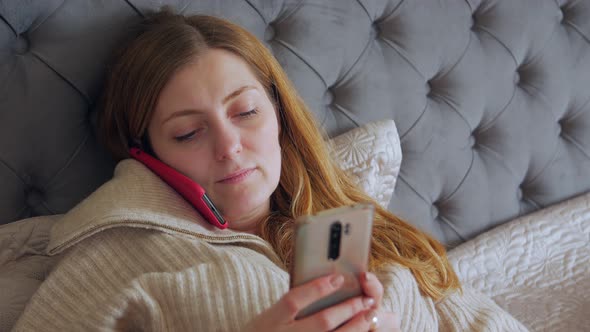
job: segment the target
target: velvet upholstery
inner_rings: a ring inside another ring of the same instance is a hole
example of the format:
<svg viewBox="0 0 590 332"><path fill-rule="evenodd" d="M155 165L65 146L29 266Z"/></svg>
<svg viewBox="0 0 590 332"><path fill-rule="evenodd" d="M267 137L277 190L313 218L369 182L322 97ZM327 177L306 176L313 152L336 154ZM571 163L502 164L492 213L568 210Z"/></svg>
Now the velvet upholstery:
<svg viewBox="0 0 590 332"><path fill-rule="evenodd" d="M447 244L457 244L506 221L590 190L590 0L405 0L284 0L205 0L40 0L34 1L0 0L0 224L38 215L64 213L111 177L114 163L97 143L94 127L97 97L101 91L108 57L132 24L148 11L168 3L179 12L212 14L227 18L249 29L272 50L327 133L332 137L373 120L394 119L400 136L404 158L389 209Z"/></svg>

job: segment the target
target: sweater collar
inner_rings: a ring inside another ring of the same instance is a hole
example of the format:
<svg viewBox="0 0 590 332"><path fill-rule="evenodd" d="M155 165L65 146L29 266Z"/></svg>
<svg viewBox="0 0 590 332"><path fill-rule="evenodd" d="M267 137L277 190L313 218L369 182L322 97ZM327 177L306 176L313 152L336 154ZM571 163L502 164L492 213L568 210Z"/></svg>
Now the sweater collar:
<svg viewBox="0 0 590 332"><path fill-rule="evenodd" d="M175 234L191 235L212 243L243 242L263 242L270 248L266 242L259 237L251 234L237 232L229 229L222 230L211 225L185 200L173 189L141 163L133 159L125 159L118 163L115 169L113 178L104 184L62 217L52 228L50 242L47 249L49 254L57 254L77 243L101 231L116 227L134 227L146 229L152 229Z"/></svg>

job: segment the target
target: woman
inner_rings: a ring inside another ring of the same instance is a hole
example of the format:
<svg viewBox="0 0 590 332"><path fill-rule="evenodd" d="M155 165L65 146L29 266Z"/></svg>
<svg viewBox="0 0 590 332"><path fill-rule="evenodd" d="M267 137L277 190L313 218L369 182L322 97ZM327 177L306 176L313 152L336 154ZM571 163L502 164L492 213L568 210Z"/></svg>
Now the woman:
<svg viewBox="0 0 590 332"><path fill-rule="evenodd" d="M220 19L204 16L184 17L165 11L149 16L119 54L108 79L100 121L100 137L119 163L112 179L60 219L53 228L48 252L64 256L27 306L16 330L71 330L326 331L401 331L466 330L518 331L526 329L488 299L467 289L462 290L442 245L377 205L370 259L370 271L359 278L364 294L302 319L294 318L303 307L337 290L342 284L342 276L334 275L319 278L295 289L288 290L288 271L291 265L293 220L302 215L357 202L373 200L358 189L330 159L321 133L276 60L254 36L236 25ZM136 143L146 151L202 185L230 225L228 230L219 230L206 223L186 201L140 163L129 158L128 148Z"/></svg>

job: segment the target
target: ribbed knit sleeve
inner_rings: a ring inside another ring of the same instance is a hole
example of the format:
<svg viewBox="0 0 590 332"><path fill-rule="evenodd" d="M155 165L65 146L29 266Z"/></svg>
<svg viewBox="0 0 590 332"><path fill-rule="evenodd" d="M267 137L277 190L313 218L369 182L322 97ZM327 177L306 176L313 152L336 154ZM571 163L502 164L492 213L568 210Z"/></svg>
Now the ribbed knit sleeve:
<svg viewBox="0 0 590 332"><path fill-rule="evenodd" d="M377 273L378 277L384 286L384 296L382 304L386 310L397 313L401 319L401 331L432 331L449 332L478 331L511 332L528 331L523 325L486 296L466 287L462 293L456 292L435 304L432 299L422 296L416 280L408 269L394 265Z"/></svg>
<svg viewBox="0 0 590 332"><path fill-rule="evenodd" d="M134 229L114 229L94 236L79 244L66 254L30 301L15 327L14 331L115 331L119 330L164 331L237 331L258 313L266 309L288 291L288 274L279 268L263 255L246 247L228 244L214 245L198 240L169 235L154 231Z"/></svg>
<svg viewBox="0 0 590 332"><path fill-rule="evenodd" d="M400 266L393 265L375 274L384 286L384 291L382 305L384 309L395 313L400 317L401 327L401 331L407 332L414 331L438 331L438 320L436 311L432 301L421 296L419 290L418 285L410 271Z"/></svg>
<svg viewBox="0 0 590 332"><path fill-rule="evenodd" d="M287 291L283 286L288 285L266 268L249 264L245 264L243 260L231 259L221 264L208 264L173 273L153 273L144 275L133 281L129 288L124 290L120 304L121 311L115 326L122 327L126 330L161 331L240 331L248 321L277 301L276 295ZM242 280L238 284L235 280Z"/></svg>
<svg viewBox="0 0 590 332"><path fill-rule="evenodd" d="M528 329L508 313L501 308L490 298L474 290L467 287L463 287L462 295L458 291L435 305L439 314L440 320L440 326L439 331L479 331L486 332L507 331L511 332L528 331Z"/></svg>

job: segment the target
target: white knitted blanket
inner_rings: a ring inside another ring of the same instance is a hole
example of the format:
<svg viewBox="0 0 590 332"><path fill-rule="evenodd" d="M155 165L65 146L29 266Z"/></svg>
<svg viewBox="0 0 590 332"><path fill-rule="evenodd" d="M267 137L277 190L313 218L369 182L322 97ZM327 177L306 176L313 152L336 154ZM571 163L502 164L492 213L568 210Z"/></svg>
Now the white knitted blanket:
<svg viewBox="0 0 590 332"><path fill-rule="evenodd" d="M449 252L449 256L459 276L463 282L493 298L497 304L509 312L532 331L590 331L590 193L585 194L504 224L465 243Z"/></svg>

